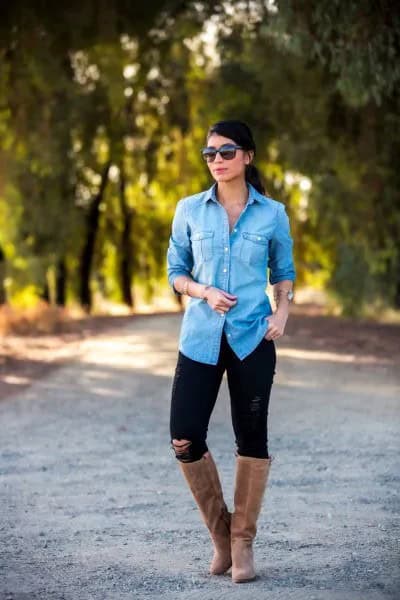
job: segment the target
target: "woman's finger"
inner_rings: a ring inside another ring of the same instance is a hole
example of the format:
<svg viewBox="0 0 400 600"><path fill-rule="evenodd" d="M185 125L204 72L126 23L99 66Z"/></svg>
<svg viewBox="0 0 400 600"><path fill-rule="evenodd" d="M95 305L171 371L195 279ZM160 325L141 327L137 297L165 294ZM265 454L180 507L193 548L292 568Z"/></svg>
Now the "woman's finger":
<svg viewBox="0 0 400 600"><path fill-rule="evenodd" d="M228 298L233 299L231 300L236 300L237 298L237 296L223 291L222 293Z"/></svg>
<svg viewBox="0 0 400 600"><path fill-rule="evenodd" d="M230 308L230 306L225 304L219 304L218 307L219 309L225 311L223 312L227 312Z"/></svg>
<svg viewBox="0 0 400 600"><path fill-rule="evenodd" d="M271 325L267 333L266 339L275 339L279 337L281 335L278 329Z"/></svg>

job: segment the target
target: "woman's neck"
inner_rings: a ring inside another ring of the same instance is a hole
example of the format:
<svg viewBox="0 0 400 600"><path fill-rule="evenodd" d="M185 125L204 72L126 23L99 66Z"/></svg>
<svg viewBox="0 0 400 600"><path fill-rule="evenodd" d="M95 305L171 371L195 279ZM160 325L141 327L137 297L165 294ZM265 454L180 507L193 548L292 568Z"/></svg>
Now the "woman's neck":
<svg viewBox="0 0 400 600"><path fill-rule="evenodd" d="M220 203L225 206L244 206L247 202L249 193L247 185L244 179L234 180L226 182L218 182L216 192L217 198Z"/></svg>

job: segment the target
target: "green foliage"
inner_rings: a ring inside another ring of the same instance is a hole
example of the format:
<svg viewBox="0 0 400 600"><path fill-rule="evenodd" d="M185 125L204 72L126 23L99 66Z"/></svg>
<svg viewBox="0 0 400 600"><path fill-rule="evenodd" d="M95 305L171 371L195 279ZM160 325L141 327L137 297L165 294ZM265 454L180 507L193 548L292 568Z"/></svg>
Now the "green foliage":
<svg viewBox="0 0 400 600"><path fill-rule="evenodd" d="M210 185L208 172L199 154L209 123L222 118L240 118L248 122L255 132L257 144L256 163L264 176L268 194L286 204L291 219L299 286L303 283L327 287L341 299L344 311L352 315L379 296L384 281L387 303L400 306L400 223L398 154L400 149L399 52L400 23L398 11L388 2L347 2L315 0L240 3L159 1L146 4L115 2L100 6L90 0L61 6L45 3L28 5L16 0L0 22L0 247L6 257L1 271L9 299L25 303L37 295L50 295L50 300L63 303L63 287L68 302L82 299L85 286L119 302L128 302L126 288L135 283L145 287L149 299L165 275L165 251L176 200Z"/></svg>
<svg viewBox="0 0 400 600"><path fill-rule="evenodd" d="M343 1L339 0L303 0L294 3L289 0L277 0L277 21L280 32L290 32L289 38L282 36L281 42L294 51L310 57L323 66L335 80L336 87L349 104L356 106L364 105L372 101L379 105L386 99L393 96L400 82L399 44L400 40L400 12L393 2L386 0L378 2L371 0L360 2L356 0Z"/></svg>
<svg viewBox="0 0 400 600"><path fill-rule="evenodd" d="M337 265L330 282L330 288L333 293L341 302L343 310L343 314L350 316L357 316L360 312L363 302L371 300L371 282L369 274L368 264L361 252L359 246L351 246L345 243L339 243L337 250Z"/></svg>

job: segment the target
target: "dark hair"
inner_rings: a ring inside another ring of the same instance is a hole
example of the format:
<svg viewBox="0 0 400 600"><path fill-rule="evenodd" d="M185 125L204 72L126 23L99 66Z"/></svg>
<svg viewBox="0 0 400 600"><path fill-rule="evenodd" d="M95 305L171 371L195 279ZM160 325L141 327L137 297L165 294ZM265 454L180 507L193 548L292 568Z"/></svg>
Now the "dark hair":
<svg viewBox="0 0 400 600"><path fill-rule="evenodd" d="M207 140L213 134L220 135L231 139L246 150L253 150L256 155L256 147L251 130L246 123L238 120L223 120L215 123L210 127L207 133ZM255 187L260 193L265 194L265 188L261 180L259 170L251 163L245 166L245 180Z"/></svg>

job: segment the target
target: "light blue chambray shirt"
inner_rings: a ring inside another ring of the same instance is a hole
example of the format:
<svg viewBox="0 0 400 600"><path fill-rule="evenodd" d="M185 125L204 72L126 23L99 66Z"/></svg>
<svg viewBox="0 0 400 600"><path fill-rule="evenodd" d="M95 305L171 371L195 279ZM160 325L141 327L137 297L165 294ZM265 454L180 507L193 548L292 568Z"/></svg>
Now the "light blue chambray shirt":
<svg viewBox="0 0 400 600"><path fill-rule="evenodd" d="M292 253L293 242L290 232L289 221L284 204L260 193L248 182L249 198L231 233L229 229L228 214L216 197L216 181L208 190L181 199L177 202L167 254L167 265L168 281L176 295L180 293L172 286L176 276L189 275L197 282L214 286L237 296L237 303L222 315L200 298L191 297L182 318L178 349L189 358L208 364L216 365L218 361L222 332L225 331L229 344L241 361L255 349L265 335L268 328L266 317L273 313L266 291L267 285L267 269L271 285L283 280L295 280L296 276Z"/></svg>

